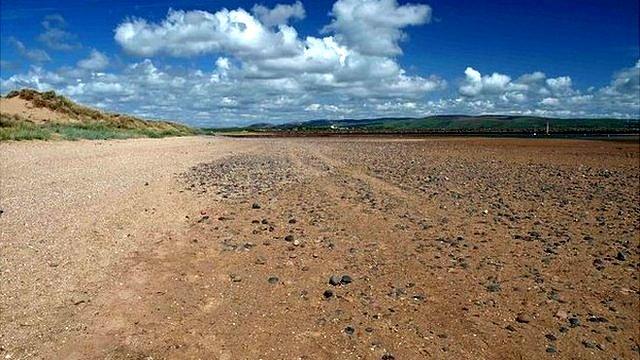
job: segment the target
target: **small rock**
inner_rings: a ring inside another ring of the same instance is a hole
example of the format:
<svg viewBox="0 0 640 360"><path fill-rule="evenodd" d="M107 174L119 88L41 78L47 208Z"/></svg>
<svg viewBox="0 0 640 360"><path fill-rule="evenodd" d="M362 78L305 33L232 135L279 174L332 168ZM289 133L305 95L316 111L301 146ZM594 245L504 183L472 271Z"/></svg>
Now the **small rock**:
<svg viewBox="0 0 640 360"><path fill-rule="evenodd" d="M272 276L268 278L268 282L271 284L275 284L279 282L279 278L275 276Z"/></svg>
<svg viewBox="0 0 640 360"><path fill-rule="evenodd" d="M550 341L556 341L557 339L558 338L554 335L550 333L549 333L545 335L545 339L546 338Z"/></svg>
<svg viewBox="0 0 640 360"><path fill-rule="evenodd" d="M617 253L616 258L616 259L620 261L624 261L626 260L626 256L624 252L621 251Z"/></svg>
<svg viewBox="0 0 640 360"><path fill-rule="evenodd" d="M568 314L566 311L562 310L558 310L555 315L555 317L556 317L563 320L567 319L569 315Z"/></svg>
<svg viewBox="0 0 640 360"><path fill-rule="evenodd" d="M579 319L575 317L572 317L568 319L570 324L570 328L571 326L572 328L580 326L580 321Z"/></svg>
<svg viewBox="0 0 640 360"><path fill-rule="evenodd" d="M517 315L516 320L519 323L525 323L525 324L530 322L531 320L531 319L527 314L521 313Z"/></svg>
<svg viewBox="0 0 640 360"><path fill-rule="evenodd" d="M592 316L594 315L587 317L587 321L591 322L604 323L608 322L608 320L606 318L598 316Z"/></svg>
<svg viewBox="0 0 640 360"><path fill-rule="evenodd" d="M324 298L328 299L332 297L334 296L332 295L334 295L332 290L325 290L323 293Z"/></svg>
<svg viewBox="0 0 640 360"><path fill-rule="evenodd" d="M342 285L346 285L351 283L353 281L351 277L348 275L343 275L340 280L340 282Z"/></svg>
<svg viewBox="0 0 640 360"><path fill-rule="evenodd" d="M395 357L391 354L387 353L383 355L382 354L381 360L395 360Z"/></svg>
<svg viewBox="0 0 640 360"><path fill-rule="evenodd" d="M341 278L335 275L332 275L329 280L329 284L335 286L339 285L341 282Z"/></svg>
<svg viewBox="0 0 640 360"><path fill-rule="evenodd" d="M261 207L259 203L255 202L252 205L252 209L260 209Z"/></svg>
<svg viewBox="0 0 640 360"><path fill-rule="evenodd" d="M566 332L570 330L567 327L563 326L562 325L559 329L559 330L561 333L565 333Z"/></svg>
<svg viewBox="0 0 640 360"><path fill-rule="evenodd" d="M557 350L553 345L549 345L546 349L545 351L548 353L556 353L557 351Z"/></svg>
<svg viewBox="0 0 640 360"><path fill-rule="evenodd" d="M492 282L486 285L486 287L487 291L492 292L499 292L501 289L501 285L495 282Z"/></svg>
<svg viewBox="0 0 640 360"><path fill-rule="evenodd" d="M295 246L299 246L300 245L300 241L297 239L296 238L293 242L294 247Z"/></svg>
<svg viewBox="0 0 640 360"><path fill-rule="evenodd" d="M517 328L513 327L514 326L510 324L505 327L505 329L509 331L514 332L517 330L515 329Z"/></svg>
<svg viewBox="0 0 640 360"><path fill-rule="evenodd" d="M590 340L583 340L582 343L585 348L596 348L597 344L594 342Z"/></svg>
<svg viewBox="0 0 640 360"><path fill-rule="evenodd" d="M286 235L284 239L285 241L289 242L293 242L294 240L294 236L290 234L288 235Z"/></svg>
<svg viewBox="0 0 640 360"><path fill-rule="evenodd" d="M353 335L355 333L355 329L351 326L347 326L346 328L345 326L344 332L348 335Z"/></svg>

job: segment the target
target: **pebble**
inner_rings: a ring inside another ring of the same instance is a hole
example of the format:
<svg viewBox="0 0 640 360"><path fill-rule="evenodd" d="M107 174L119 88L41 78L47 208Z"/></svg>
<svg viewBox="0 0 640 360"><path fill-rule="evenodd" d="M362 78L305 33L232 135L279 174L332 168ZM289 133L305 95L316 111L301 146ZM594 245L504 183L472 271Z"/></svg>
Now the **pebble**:
<svg viewBox="0 0 640 360"><path fill-rule="evenodd" d="M341 282L341 278L335 275L332 275L329 280L329 284L335 286L339 285Z"/></svg>
<svg viewBox="0 0 640 360"><path fill-rule="evenodd" d="M569 315L568 314L566 311L562 310L558 310L555 315L555 317L556 317L563 320L567 319Z"/></svg>
<svg viewBox="0 0 640 360"><path fill-rule="evenodd" d="M616 258L616 259L620 261L624 261L626 260L626 256L624 252L621 251L617 253Z"/></svg>
<svg viewBox="0 0 640 360"><path fill-rule="evenodd" d="M570 324L570 328L571 326L572 328L580 326L580 320L578 318L574 317L570 318L568 320Z"/></svg>
<svg viewBox="0 0 640 360"><path fill-rule="evenodd" d="M340 280L340 283L344 285L350 284L353 280L352 279L349 275L343 275Z"/></svg>
<svg viewBox="0 0 640 360"><path fill-rule="evenodd" d="M348 335L353 335L355 333L355 329L351 326L347 326L346 328L345 326L344 332Z"/></svg>
<svg viewBox="0 0 640 360"><path fill-rule="evenodd" d="M294 240L294 236L290 234L288 235L286 235L284 239L285 241L289 242L293 242Z"/></svg>
<svg viewBox="0 0 640 360"><path fill-rule="evenodd" d="M255 202L252 205L252 209L260 209L261 207L259 203Z"/></svg>
<svg viewBox="0 0 640 360"><path fill-rule="evenodd" d="M275 276L272 276L268 278L268 282L271 284L275 284L279 282L279 278Z"/></svg>
<svg viewBox="0 0 640 360"><path fill-rule="evenodd" d="M527 315L523 313L521 313L517 315L516 320L519 323L525 323L525 324L530 322L531 320L531 318Z"/></svg>
<svg viewBox="0 0 640 360"><path fill-rule="evenodd" d="M332 290L325 290L323 293L324 298L328 299L332 297L334 296L332 295L334 295Z"/></svg>
<svg viewBox="0 0 640 360"><path fill-rule="evenodd" d="M487 291L492 292L499 292L501 289L500 284L493 282L491 283L489 283L486 287Z"/></svg>

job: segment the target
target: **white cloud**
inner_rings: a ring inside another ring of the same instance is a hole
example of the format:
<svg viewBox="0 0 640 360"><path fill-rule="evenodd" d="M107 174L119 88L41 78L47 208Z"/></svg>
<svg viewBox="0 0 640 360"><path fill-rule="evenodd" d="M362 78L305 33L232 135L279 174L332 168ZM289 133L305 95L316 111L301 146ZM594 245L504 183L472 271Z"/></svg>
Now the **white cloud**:
<svg viewBox="0 0 640 360"><path fill-rule="evenodd" d="M523 75L513 80L507 75L497 73L487 76L470 67L465 70L465 77L458 90L463 97L458 102L448 102L446 106L452 112L527 114L541 116L597 116L636 117L640 114L640 61L634 67L623 69L615 73L609 86L598 89L588 88L586 92L574 89L571 77L563 76L548 78L544 73L539 71Z"/></svg>
<svg viewBox="0 0 640 360"><path fill-rule="evenodd" d="M53 50L69 51L81 47L77 40L76 36L66 31L66 20L59 14L50 14L52 15L47 15L41 23L45 31L38 36L38 40L44 43L48 47Z"/></svg>
<svg viewBox="0 0 640 360"><path fill-rule="evenodd" d="M83 69L88 70L94 71L101 70L107 67L109 63L108 57L104 54L94 49L90 53L89 57L81 60L77 63L78 67Z"/></svg>
<svg viewBox="0 0 640 360"><path fill-rule="evenodd" d="M510 77L506 75L497 73L487 76L488 75L482 76L479 71L476 70L471 67L467 67L465 71L465 79L463 83L459 88L459 92L463 95L472 97L484 94L495 94L504 92L511 81Z"/></svg>
<svg viewBox="0 0 640 360"><path fill-rule="evenodd" d="M290 19L299 20L304 19L306 14L303 5L300 1L296 1L293 5L281 4L277 4L272 10L264 6L255 4L251 11L260 21L260 22L266 26L284 25L288 23Z"/></svg>
<svg viewBox="0 0 640 360"><path fill-rule="evenodd" d="M210 53L220 54L224 62L215 64L219 71L211 75L213 81L220 81L222 76L230 76L247 81L263 81L265 85L278 86L282 91L333 92L351 97L416 97L445 86L445 82L435 77L408 76L393 58L379 54L374 55L349 46L341 31L340 14L334 21L336 36L299 38L296 30L286 24L289 19L304 17L304 9L301 3L297 2L292 5L277 5L272 9L259 6L253 7L254 16L242 9L230 10L223 9L214 13L203 11L169 11L166 19L159 23L149 23L143 19L126 20L116 28L115 39L126 51L138 55L168 54L174 56L191 56ZM384 36L396 46L399 39L400 28L410 24L418 24L427 20L428 6L399 6L393 1L377 1L362 2L358 10L370 26L376 25L395 35ZM390 18L375 20L371 14L367 15L367 6L374 6L373 10L390 11ZM347 3L339 1L334 9L338 10ZM231 59L239 65L232 69ZM339 41L338 37L343 38L344 42Z"/></svg>
<svg viewBox="0 0 640 360"><path fill-rule="evenodd" d="M543 98L540 102L541 105L552 106L557 106L561 103L560 102L558 98L549 97L545 97L547 98Z"/></svg>
<svg viewBox="0 0 640 360"><path fill-rule="evenodd" d="M272 31L243 9L231 10L223 9L215 13L204 11L184 11L170 10L165 20L158 24L150 23L143 19L128 20L120 24L115 31L115 40L129 53L141 56L152 56L158 54L166 54L178 57L185 57L216 52L225 52L239 57L260 58L275 58L294 54L298 52L297 32L291 27L283 25L276 30Z"/></svg>
<svg viewBox="0 0 640 360"><path fill-rule="evenodd" d="M325 27L323 31L335 33L340 42L365 55L382 56L393 56L403 53L398 43L406 37L402 29L406 27L424 24L430 21L431 15L431 8L426 5L419 5L409 4L400 6L396 0L339 0L334 3L331 14L335 18L329 25Z"/></svg>
<svg viewBox="0 0 640 360"><path fill-rule="evenodd" d="M609 86L608 86L603 89L603 93L609 95L633 95L637 97L640 92L640 61L639 59L633 67L624 69L614 74L613 78Z"/></svg>
<svg viewBox="0 0 640 360"><path fill-rule="evenodd" d="M20 56L30 61L35 63L39 63L51 61L51 59L47 52L41 49L32 49L28 48L20 41L10 36L9 41L12 45L13 44L17 51Z"/></svg>
<svg viewBox="0 0 640 360"><path fill-rule="evenodd" d="M567 76L560 76L562 77L552 78L546 79L546 83L552 93L557 94L566 94L571 92L572 83L572 79Z"/></svg>

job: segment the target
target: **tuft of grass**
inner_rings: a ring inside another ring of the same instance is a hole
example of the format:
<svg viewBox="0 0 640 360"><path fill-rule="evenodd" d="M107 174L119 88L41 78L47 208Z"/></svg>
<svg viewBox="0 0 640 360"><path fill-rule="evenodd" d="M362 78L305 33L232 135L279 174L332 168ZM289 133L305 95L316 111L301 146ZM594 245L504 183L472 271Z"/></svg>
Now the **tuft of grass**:
<svg viewBox="0 0 640 360"><path fill-rule="evenodd" d="M49 109L68 118L70 122L37 125L27 119L0 113L0 140L57 139L75 140L80 139L119 139L139 137L162 138L160 137L195 135L200 131L181 124L165 121L152 121L138 118L131 116L104 112L74 103L73 101L52 91L41 92L31 89L24 89L10 92L6 97L8 98L17 97L30 102L35 106Z"/></svg>
<svg viewBox="0 0 640 360"><path fill-rule="evenodd" d="M119 127L111 123L101 122L65 123L66 124L53 123L41 125L37 125L26 120L4 114L0 114L0 141L13 140L50 140L54 139L73 140L85 139L94 140L122 139L133 138L160 138L174 136L184 136L193 135L198 132L185 126L171 126L174 124L161 124L157 126L151 122L147 127L142 126L132 127Z"/></svg>

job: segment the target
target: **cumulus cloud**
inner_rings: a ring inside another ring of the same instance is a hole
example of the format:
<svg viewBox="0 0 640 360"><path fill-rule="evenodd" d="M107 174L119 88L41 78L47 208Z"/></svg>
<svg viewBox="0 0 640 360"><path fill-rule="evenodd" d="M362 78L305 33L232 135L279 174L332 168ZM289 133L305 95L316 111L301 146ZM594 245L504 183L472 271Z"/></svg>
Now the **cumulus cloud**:
<svg viewBox="0 0 640 360"><path fill-rule="evenodd" d="M406 27L424 24L431 20L431 8L427 5L419 5L409 4L400 6L396 0L339 0L334 3L331 14L334 18L332 22L324 28L324 32L334 32L340 41L362 54L378 56L391 56L401 54L402 50L399 45L399 41L404 39L406 34L401 30Z"/></svg>
<svg viewBox="0 0 640 360"><path fill-rule="evenodd" d="M77 63L78 67L82 69L95 71L97 70L101 70L107 67L109 63L108 57L104 54L94 49L87 58L81 60Z"/></svg>
<svg viewBox="0 0 640 360"><path fill-rule="evenodd" d="M640 93L640 61L639 59L633 67L624 69L618 72L614 75L610 85L603 89L603 93L609 95L633 95L638 96Z"/></svg>
<svg viewBox="0 0 640 360"><path fill-rule="evenodd" d="M497 73L487 76L488 75L482 76L480 72L471 67L467 67L465 71L465 78L464 83L460 86L459 91L462 95L469 96L476 96L484 94L495 94L504 92L511 81L510 77L506 75Z"/></svg>
<svg viewBox="0 0 640 360"><path fill-rule="evenodd" d="M255 4L251 11L260 21L260 22L266 26L285 25L291 20L300 20L305 18L305 10L302 3L300 1L296 1L293 5L283 4L277 4L272 10L264 6Z"/></svg>
<svg viewBox="0 0 640 360"><path fill-rule="evenodd" d="M231 10L223 9L214 13L199 10L189 11L169 10L166 19L159 23L150 23L143 19L130 19L120 24L115 31L115 40L128 52L134 55L145 56L150 56L158 54L166 54L178 57L185 57L216 52L223 52L232 54L239 57L262 58L272 58L290 55L298 52L297 32L291 27L283 25L272 31L249 13L243 9Z"/></svg>
<svg viewBox="0 0 640 360"><path fill-rule="evenodd" d="M266 84L282 87L283 91L334 92L351 97L380 97L399 96L416 97L445 86L445 82L434 76L425 77L407 75L394 58L387 56L388 52L361 51L359 44L352 44L350 35L344 35L343 16L340 9L347 5L355 6L353 1L346 2L339 0L334 7L336 19L330 26L335 36L300 38L295 28L286 24L292 19L304 18L304 9L300 1L288 6L280 4L271 9L258 5L249 13L242 9L231 10L223 9L216 12L170 10L164 20L158 23L150 23L143 19L127 19L115 29L115 39L126 51L135 55L146 56L165 54L178 57L202 55L211 53L220 54L226 60L224 72L220 72L213 77L219 80L222 75L253 81L261 80ZM429 10L427 6L400 6L394 1L362 1L356 16L369 25L384 30L387 44L397 47L397 43L402 36L401 28L413 24L419 24L426 21ZM390 11L385 19L376 20L368 11ZM230 69L229 58L238 63L237 68Z"/></svg>
<svg viewBox="0 0 640 360"><path fill-rule="evenodd" d="M634 67L623 69L615 73L609 85L597 90L591 88L583 91L574 89L571 77L563 76L549 78L542 72L538 71L520 76L514 80L508 75L497 73L485 75L470 67L465 70L465 77L458 89L462 98L447 103L446 107L462 112L481 113L512 113L543 116L598 116L637 117L640 113L640 60Z"/></svg>
<svg viewBox="0 0 640 360"><path fill-rule="evenodd" d="M39 63L51 61L51 59L47 52L41 49L34 49L28 48L20 41L13 37L9 37L9 42L14 45L19 55L28 60L32 62Z"/></svg>
<svg viewBox="0 0 640 360"><path fill-rule="evenodd" d="M45 44L49 48L53 50L69 51L81 47L77 41L77 37L73 34L65 30L67 24L64 18L59 14L53 14L45 16L45 17L41 24L45 30L38 36L38 40Z"/></svg>

